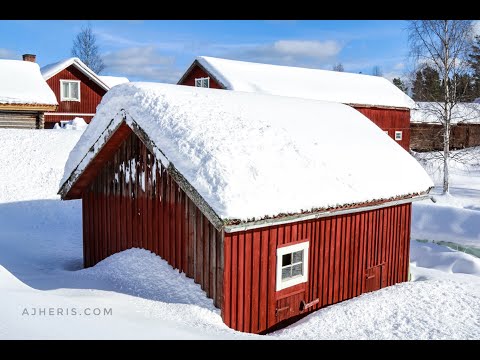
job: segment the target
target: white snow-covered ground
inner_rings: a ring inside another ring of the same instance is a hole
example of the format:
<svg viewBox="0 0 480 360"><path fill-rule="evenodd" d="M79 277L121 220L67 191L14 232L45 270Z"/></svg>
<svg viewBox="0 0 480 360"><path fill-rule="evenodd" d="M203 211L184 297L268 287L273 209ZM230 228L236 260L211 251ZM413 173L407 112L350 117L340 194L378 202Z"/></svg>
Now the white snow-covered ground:
<svg viewBox="0 0 480 360"><path fill-rule="evenodd" d="M421 161L421 163L434 181L436 186L432 191L436 204L429 200L415 203L413 207L412 238L434 241L447 241L480 249L480 147L468 149L468 159L466 163L450 162L450 195L442 195L443 173L440 160ZM416 153L416 158L422 160L430 157L429 153Z"/></svg>
<svg viewBox="0 0 480 360"><path fill-rule="evenodd" d="M198 285L175 270L159 257L145 250L133 249L113 255L90 269L82 269L81 201L60 201L56 194L68 153L80 136L81 131L49 130L0 130L0 339L46 338L51 339L81 338L106 339L140 338L177 339L354 339L424 339L480 339L480 259L436 244L412 241L411 261L412 281L370 293L318 311L288 327L266 336L251 335L233 331L223 324L219 312ZM433 211L440 205L424 205Z"/></svg>

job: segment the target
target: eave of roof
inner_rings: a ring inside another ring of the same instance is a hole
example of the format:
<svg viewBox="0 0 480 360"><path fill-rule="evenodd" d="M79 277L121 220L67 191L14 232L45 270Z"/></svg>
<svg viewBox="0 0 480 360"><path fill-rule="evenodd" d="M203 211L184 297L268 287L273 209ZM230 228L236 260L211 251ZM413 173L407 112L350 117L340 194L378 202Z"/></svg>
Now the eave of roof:
<svg viewBox="0 0 480 360"><path fill-rule="evenodd" d="M84 74L96 83L105 90L107 91L111 88L107 84L100 79L98 75L94 72L87 66L77 58L70 58L62 64L63 66L50 73L46 76L43 77L46 81L61 71L73 65Z"/></svg>

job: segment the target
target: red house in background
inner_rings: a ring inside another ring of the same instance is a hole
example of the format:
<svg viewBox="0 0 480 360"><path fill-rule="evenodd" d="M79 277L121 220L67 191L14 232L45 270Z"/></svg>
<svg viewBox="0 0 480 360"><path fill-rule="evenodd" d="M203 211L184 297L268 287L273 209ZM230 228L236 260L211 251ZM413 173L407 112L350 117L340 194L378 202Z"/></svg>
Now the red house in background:
<svg viewBox="0 0 480 360"><path fill-rule="evenodd" d="M45 129L53 128L56 123L67 120L71 120L77 117L82 117L88 124L95 114L97 107L105 93L110 89L111 85L107 79L121 79L116 83L129 81L125 78L107 77L102 78L94 72L78 58L74 57L51 64L47 65L41 68L41 74L55 94L59 105L56 112L51 112L45 113Z"/></svg>
<svg viewBox="0 0 480 360"><path fill-rule="evenodd" d="M415 102L388 80L382 77L343 72L265 64L199 56L194 61L177 83L183 85L262 93L267 94L337 102L352 106L371 120L408 151L410 146L410 110L415 108Z"/></svg>

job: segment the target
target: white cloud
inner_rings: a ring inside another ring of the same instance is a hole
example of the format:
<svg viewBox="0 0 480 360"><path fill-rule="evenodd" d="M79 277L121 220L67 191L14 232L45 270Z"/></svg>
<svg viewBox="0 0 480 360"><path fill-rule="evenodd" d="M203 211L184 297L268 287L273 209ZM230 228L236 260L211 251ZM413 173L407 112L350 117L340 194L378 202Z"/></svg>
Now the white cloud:
<svg viewBox="0 0 480 360"><path fill-rule="evenodd" d="M325 58L329 58L335 56L340 52L341 48L340 44L338 42L331 40L324 41L298 40L280 40L275 42L273 46L275 50L281 53L291 55L305 56L310 57Z"/></svg>
<svg viewBox="0 0 480 360"><path fill-rule="evenodd" d="M15 51L3 48L0 48L0 59L12 59L19 60L20 58L16 53Z"/></svg>
<svg viewBox="0 0 480 360"><path fill-rule="evenodd" d="M142 47L133 47L107 53L102 57L106 66L104 73L113 75L131 77L135 79L156 81L176 83L181 76L181 72L175 66L175 57L161 55L154 46L146 46Z"/></svg>
<svg viewBox="0 0 480 360"><path fill-rule="evenodd" d="M305 66L307 67L312 66L316 67L334 62L336 57L342 49L342 45L338 42L333 40L320 41L316 40L278 40L274 42L263 44L239 44L229 47L223 46L224 52L220 52L219 56L244 60L286 65Z"/></svg>

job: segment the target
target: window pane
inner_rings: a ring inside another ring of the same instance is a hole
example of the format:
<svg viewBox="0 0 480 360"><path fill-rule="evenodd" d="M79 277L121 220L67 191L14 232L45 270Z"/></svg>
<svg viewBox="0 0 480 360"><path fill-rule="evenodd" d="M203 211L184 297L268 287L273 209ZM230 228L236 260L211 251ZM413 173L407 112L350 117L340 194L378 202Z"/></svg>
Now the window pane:
<svg viewBox="0 0 480 360"><path fill-rule="evenodd" d="M293 254L286 254L282 256L282 267L285 266L290 265L292 263L291 259L291 255Z"/></svg>
<svg viewBox="0 0 480 360"><path fill-rule="evenodd" d="M293 254L293 263L295 263L302 262L303 260L303 250L295 252Z"/></svg>
<svg viewBox="0 0 480 360"><path fill-rule="evenodd" d="M70 83L70 93L71 98L75 99L79 99L79 88L78 90L79 83L75 83L74 82Z"/></svg>
<svg viewBox="0 0 480 360"><path fill-rule="evenodd" d="M203 81L203 87L204 87L208 88L209 86L209 78L204 78Z"/></svg>
<svg viewBox="0 0 480 360"><path fill-rule="evenodd" d="M195 79L195 86L197 87L201 87L202 85L202 80L200 79Z"/></svg>
<svg viewBox="0 0 480 360"><path fill-rule="evenodd" d="M292 276L302 275L303 273L303 264L297 264L292 267Z"/></svg>
<svg viewBox="0 0 480 360"><path fill-rule="evenodd" d="M291 267L287 267L282 269L282 279L290 278L291 276L291 272L292 268Z"/></svg>
<svg viewBox="0 0 480 360"><path fill-rule="evenodd" d="M68 98L69 96L69 83L65 82L63 82L62 85L62 97Z"/></svg>

